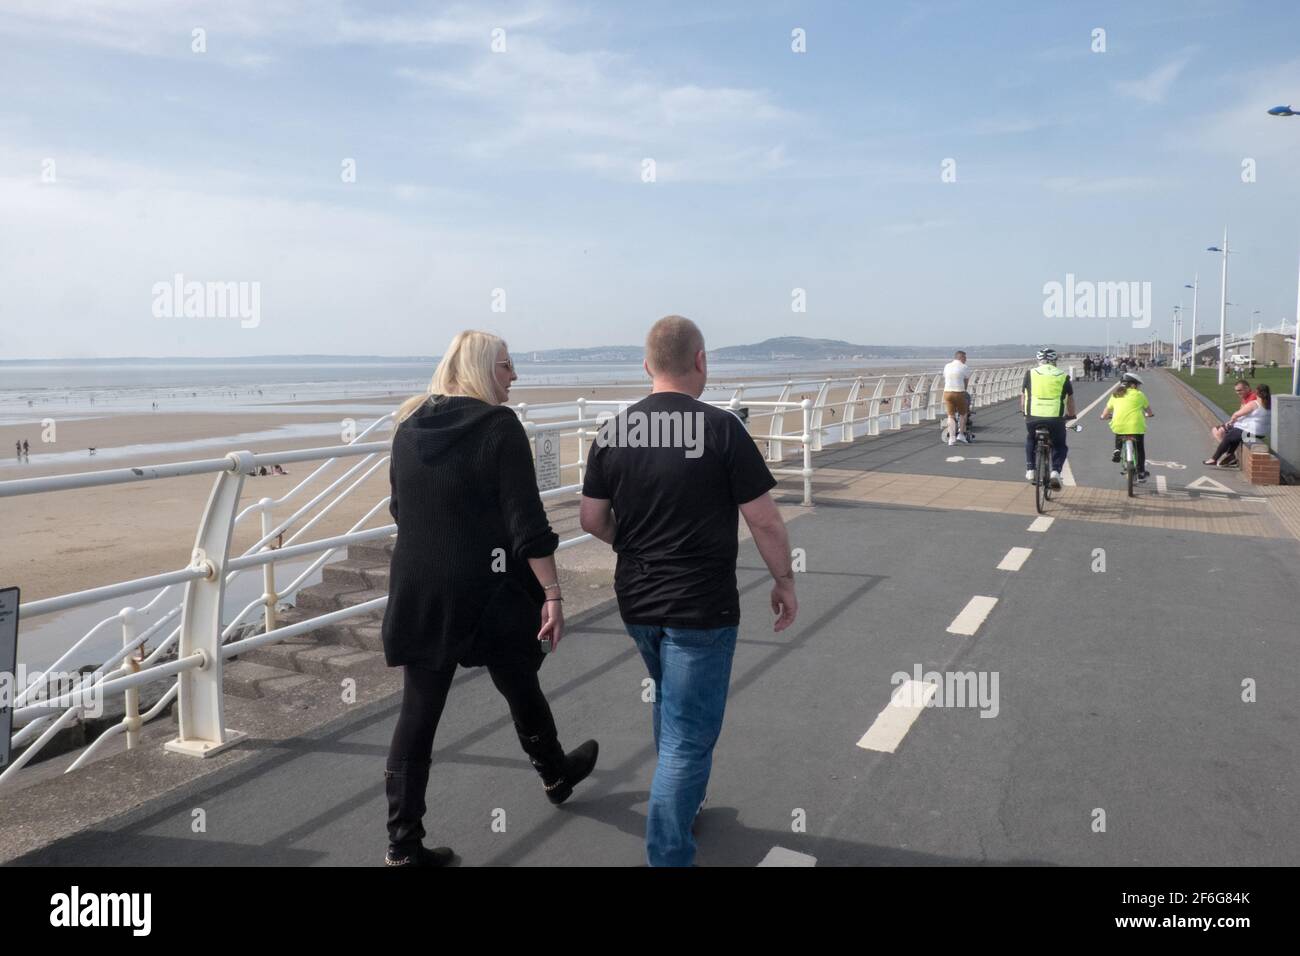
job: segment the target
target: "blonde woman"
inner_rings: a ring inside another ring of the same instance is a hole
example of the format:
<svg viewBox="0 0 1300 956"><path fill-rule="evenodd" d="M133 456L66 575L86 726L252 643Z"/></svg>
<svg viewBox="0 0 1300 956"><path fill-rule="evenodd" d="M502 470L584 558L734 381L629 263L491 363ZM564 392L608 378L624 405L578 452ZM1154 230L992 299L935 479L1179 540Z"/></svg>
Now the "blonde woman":
<svg viewBox="0 0 1300 956"><path fill-rule="evenodd" d="M425 798L435 732L457 666L484 666L508 705L523 749L541 776L548 798L558 806L593 769L599 745L592 739L566 755L558 742L555 724L537 677L546 644L556 647L564 635L562 598L553 555L558 543L539 497L530 447L523 426L505 403L516 375L504 340L483 331L466 331L456 335L436 369L427 393L408 400L399 410L390 466L391 510L398 527L382 638L388 665L404 667L404 692L385 772L388 807L388 866L442 866L454 859L451 849L423 847Z"/></svg>

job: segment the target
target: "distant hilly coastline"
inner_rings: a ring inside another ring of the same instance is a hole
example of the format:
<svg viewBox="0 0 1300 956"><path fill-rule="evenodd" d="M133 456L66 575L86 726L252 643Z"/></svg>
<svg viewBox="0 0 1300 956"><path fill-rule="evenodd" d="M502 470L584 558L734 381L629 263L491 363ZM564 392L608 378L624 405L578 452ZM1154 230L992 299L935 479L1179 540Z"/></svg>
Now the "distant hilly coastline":
<svg viewBox="0 0 1300 956"><path fill-rule="evenodd" d="M954 346L895 346L861 345L839 340L802 337L778 337L747 345L727 346L709 350L710 360L725 362L759 362L789 360L814 361L830 360L931 358L951 356ZM642 345L631 345L572 349L555 349L516 353L516 358L533 362L598 362L603 363L640 362L644 354ZM1002 358L1032 355L1040 346L1036 344L999 344L965 347L969 358ZM1103 351L1100 345L1057 345L1057 350L1063 353Z"/></svg>
<svg viewBox="0 0 1300 956"><path fill-rule="evenodd" d="M950 356L955 346L889 346L856 344L840 340L791 336L772 338L753 344L728 346L709 350L709 357L716 362L742 362L901 359L929 359ZM278 364L434 364L441 356L315 355L261 355L257 356L74 358L64 359L0 359L0 367L37 364L88 365L118 364L131 365ZM641 363L644 353L642 345L613 345L581 348L565 348L512 352L513 359L522 363ZM970 359L1032 356L1040 344L964 345ZM1102 345L1057 345L1056 349L1064 354L1103 351Z"/></svg>

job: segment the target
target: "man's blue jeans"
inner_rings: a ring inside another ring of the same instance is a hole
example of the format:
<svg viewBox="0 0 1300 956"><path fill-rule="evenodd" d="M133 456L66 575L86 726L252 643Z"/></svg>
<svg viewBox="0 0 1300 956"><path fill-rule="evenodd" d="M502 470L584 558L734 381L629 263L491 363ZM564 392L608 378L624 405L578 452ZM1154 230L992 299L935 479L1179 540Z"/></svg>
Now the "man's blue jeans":
<svg viewBox="0 0 1300 956"><path fill-rule="evenodd" d="M693 863L696 849L692 826L707 789L713 750L721 730L738 628L698 629L626 624L626 629L636 643L654 683L653 723L658 762L651 788L647 824L647 858L650 866L688 866Z"/></svg>

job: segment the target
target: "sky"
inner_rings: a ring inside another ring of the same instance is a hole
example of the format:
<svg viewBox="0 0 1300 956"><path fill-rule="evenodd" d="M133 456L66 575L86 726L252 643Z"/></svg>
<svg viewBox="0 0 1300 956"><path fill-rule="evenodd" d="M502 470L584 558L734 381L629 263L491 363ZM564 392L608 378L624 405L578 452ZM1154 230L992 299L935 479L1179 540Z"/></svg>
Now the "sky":
<svg viewBox="0 0 1300 956"><path fill-rule="evenodd" d="M653 319L675 312L697 320L711 348L798 334L879 345L1082 344L1149 339L1126 318L1045 316L1045 284L1067 280L1150 283L1152 327L1169 339L1173 306L1193 304L1185 285L1199 275L1199 332L1218 324L1221 257L1205 251L1229 230L1229 328L1294 319L1300 238L1300 117L1270 117L1269 107L1300 102L1300 7L1291 0L1170 0L1166 2L723 2L455 4L276 0L0 0L0 358L293 354L434 355L462 328L492 329L518 350L639 343ZM244 296L223 303L207 294L228 282Z"/></svg>

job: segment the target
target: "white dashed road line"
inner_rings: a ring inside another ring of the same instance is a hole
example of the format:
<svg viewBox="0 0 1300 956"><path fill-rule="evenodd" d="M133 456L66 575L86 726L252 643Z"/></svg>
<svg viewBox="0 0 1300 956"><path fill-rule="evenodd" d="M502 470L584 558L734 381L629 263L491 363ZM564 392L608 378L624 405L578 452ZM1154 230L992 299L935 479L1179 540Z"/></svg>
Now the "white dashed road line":
<svg viewBox="0 0 1300 956"><path fill-rule="evenodd" d="M1031 524L1027 530L1031 532L1046 532L1051 526L1055 519L1050 516L1038 516Z"/></svg>
<svg viewBox="0 0 1300 956"><path fill-rule="evenodd" d="M998 599L993 597L976 595L972 597L965 607L947 628L948 633L963 635L974 635L997 603Z"/></svg>
<svg viewBox="0 0 1300 956"><path fill-rule="evenodd" d="M778 846L774 846L757 866L764 867L815 867L817 862L816 858L810 855L791 850Z"/></svg>
<svg viewBox="0 0 1300 956"><path fill-rule="evenodd" d="M858 748L889 753L894 753L908 731L937 691L936 684L908 679L894 690L889 704L882 710L868 730L857 743Z"/></svg>
<svg viewBox="0 0 1300 956"><path fill-rule="evenodd" d="M998 570L1013 571L1018 571L1023 565L1032 552L1031 548L1013 547L1007 553L997 567Z"/></svg>
<svg viewBox="0 0 1300 956"><path fill-rule="evenodd" d="M1168 490L1167 487L1167 480L1165 475L1157 475L1156 478L1157 492L1161 494L1166 494Z"/></svg>

